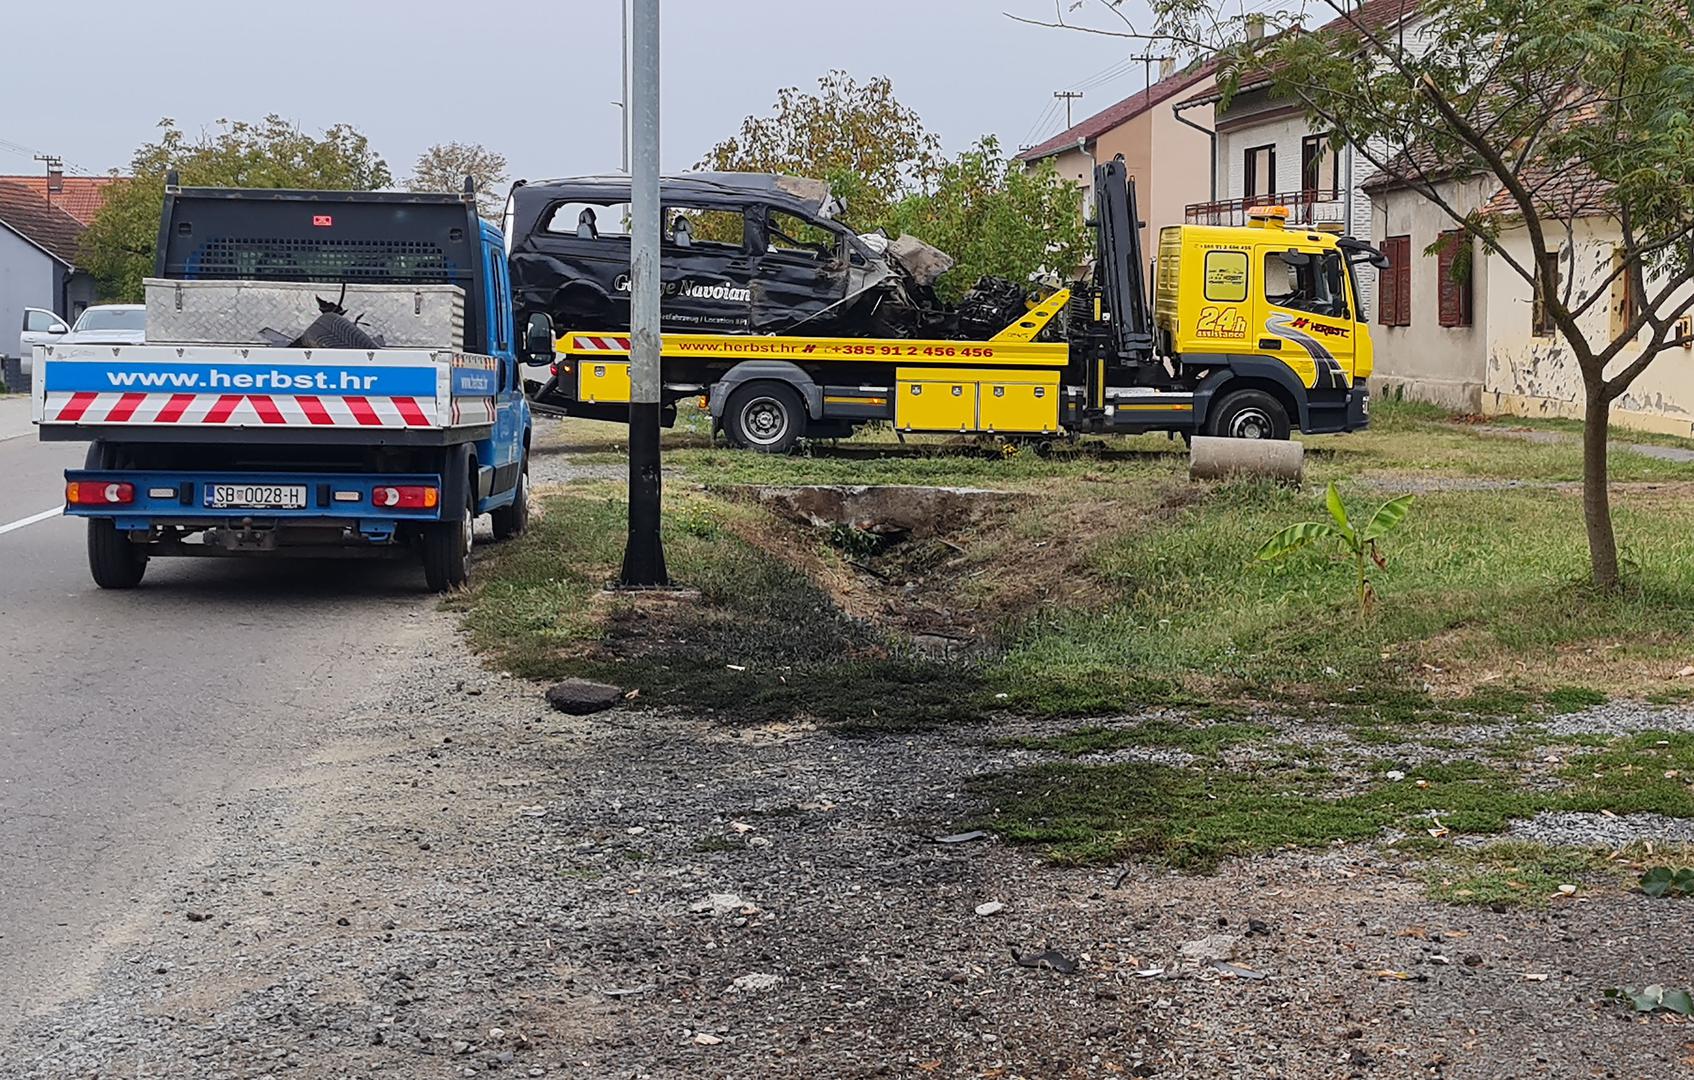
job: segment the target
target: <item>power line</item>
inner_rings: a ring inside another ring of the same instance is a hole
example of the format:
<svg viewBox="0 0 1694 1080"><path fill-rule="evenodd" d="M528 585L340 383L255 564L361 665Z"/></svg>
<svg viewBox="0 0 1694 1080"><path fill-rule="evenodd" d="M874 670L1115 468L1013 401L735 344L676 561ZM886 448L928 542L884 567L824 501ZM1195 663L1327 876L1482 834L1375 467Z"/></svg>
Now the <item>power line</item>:
<svg viewBox="0 0 1694 1080"><path fill-rule="evenodd" d="M6 152L20 156L35 159L50 156L45 151L0 138L0 151ZM79 166L72 164L64 164L65 171L76 175L91 176L95 174Z"/></svg>

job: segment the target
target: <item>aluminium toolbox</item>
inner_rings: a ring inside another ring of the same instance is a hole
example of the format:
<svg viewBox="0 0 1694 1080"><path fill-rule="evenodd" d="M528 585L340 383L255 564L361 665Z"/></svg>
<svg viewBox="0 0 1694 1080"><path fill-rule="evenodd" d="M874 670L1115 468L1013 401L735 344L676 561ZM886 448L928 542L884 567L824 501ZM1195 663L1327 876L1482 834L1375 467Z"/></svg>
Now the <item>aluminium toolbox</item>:
<svg viewBox="0 0 1694 1080"><path fill-rule="evenodd" d="M149 278L144 280L146 315L145 340L150 344L275 344L262 330L291 339L305 330L321 313L319 300L341 304L349 318L388 347L464 348L465 296L460 286L441 284L353 284L324 283L233 280L173 280Z"/></svg>

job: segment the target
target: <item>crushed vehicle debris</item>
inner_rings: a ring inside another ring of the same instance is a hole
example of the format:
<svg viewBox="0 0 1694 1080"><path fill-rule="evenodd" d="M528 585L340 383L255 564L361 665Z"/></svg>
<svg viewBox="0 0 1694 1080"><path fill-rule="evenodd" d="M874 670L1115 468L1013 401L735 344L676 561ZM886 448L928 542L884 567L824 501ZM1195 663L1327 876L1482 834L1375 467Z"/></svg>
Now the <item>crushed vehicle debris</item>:
<svg viewBox="0 0 1694 1080"><path fill-rule="evenodd" d="M915 237L856 233L838 219L844 208L823 181L756 173L695 173L662 179L662 326L667 331L838 336L954 338L995 331L1026 311L1026 287L1003 278L984 278L955 306L940 300L935 284L955 264L952 257ZM532 313L548 314L559 327L582 326L616 330L629 328L629 179L625 176L597 176L515 184L507 207L511 273L520 324Z"/></svg>

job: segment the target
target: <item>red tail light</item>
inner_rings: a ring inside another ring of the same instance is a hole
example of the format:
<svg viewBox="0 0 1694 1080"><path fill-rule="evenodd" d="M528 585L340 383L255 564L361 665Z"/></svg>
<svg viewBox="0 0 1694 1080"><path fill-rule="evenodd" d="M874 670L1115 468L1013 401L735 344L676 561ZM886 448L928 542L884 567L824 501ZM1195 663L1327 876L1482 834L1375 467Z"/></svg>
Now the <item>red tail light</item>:
<svg viewBox="0 0 1694 1080"><path fill-rule="evenodd" d="M420 486L404 485L375 487L372 491L372 505L378 508L409 509L431 509L437 506L439 501L439 490L432 486Z"/></svg>
<svg viewBox="0 0 1694 1080"><path fill-rule="evenodd" d="M100 481L67 482L66 489L66 502L71 505L87 506L92 505L125 505L134 503L135 488L131 483Z"/></svg>

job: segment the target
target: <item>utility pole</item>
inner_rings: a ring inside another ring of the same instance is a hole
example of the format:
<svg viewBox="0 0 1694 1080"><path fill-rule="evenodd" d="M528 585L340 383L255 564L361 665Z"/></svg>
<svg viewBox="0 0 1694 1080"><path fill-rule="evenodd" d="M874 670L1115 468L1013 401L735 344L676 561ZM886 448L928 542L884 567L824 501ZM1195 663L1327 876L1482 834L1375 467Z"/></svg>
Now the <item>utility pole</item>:
<svg viewBox="0 0 1694 1080"><path fill-rule="evenodd" d="M1080 99L1084 94L1079 91L1054 91L1053 97L1065 100L1066 122L1066 131L1072 126L1072 102L1076 99Z"/></svg>
<svg viewBox="0 0 1694 1080"><path fill-rule="evenodd" d="M629 0L618 0L621 19L620 58L621 62L620 99L616 104L620 107L621 171L626 174L630 174L630 115L629 111L630 85Z"/></svg>
<svg viewBox="0 0 1694 1080"><path fill-rule="evenodd" d="M661 476L660 465L660 228L660 0L633 0L631 124L631 341L630 368L628 538L620 583L624 587L662 586L669 584L660 537Z"/></svg>

